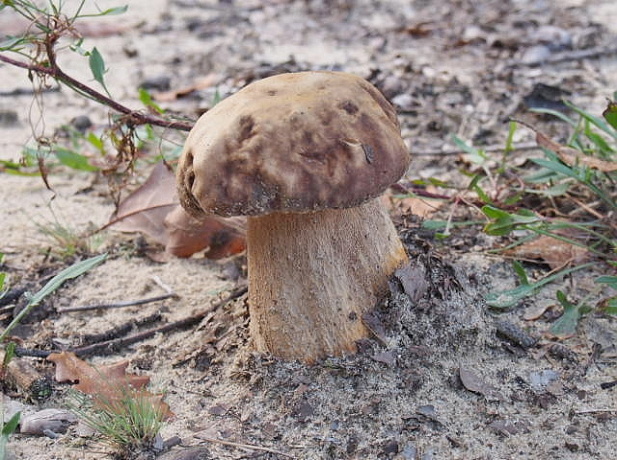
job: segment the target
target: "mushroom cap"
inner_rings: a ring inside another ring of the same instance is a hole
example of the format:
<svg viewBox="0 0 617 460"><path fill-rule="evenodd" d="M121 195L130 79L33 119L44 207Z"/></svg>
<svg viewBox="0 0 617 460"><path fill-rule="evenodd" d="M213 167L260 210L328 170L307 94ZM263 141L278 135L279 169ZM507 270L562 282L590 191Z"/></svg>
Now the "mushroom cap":
<svg viewBox="0 0 617 460"><path fill-rule="evenodd" d="M346 208L356 206L379 195L405 173L410 161L410 155L401 137L395 109L375 87L362 78L342 72L311 71L278 75L254 82L219 103L199 118L186 140L177 173L179 198L184 208L195 216L212 213L224 216L241 215L260 215L276 212L306 212L331 208Z"/></svg>

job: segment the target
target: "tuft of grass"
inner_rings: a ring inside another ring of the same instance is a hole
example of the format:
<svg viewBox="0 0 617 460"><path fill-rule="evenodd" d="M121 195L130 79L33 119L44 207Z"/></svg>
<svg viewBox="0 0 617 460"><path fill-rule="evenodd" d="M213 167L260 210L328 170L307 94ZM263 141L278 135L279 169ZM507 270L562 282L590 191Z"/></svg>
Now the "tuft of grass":
<svg viewBox="0 0 617 460"><path fill-rule="evenodd" d="M116 451L119 457L125 459L133 458L143 452L156 452L161 450L161 439L159 433L164 423L165 415L164 411L160 405L153 404L151 396L143 392L128 386L122 389L120 399L108 399L97 396L93 397L76 391L71 392L69 407L81 420L98 433L103 441Z"/></svg>
<svg viewBox="0 0 617 460"><path fill-rule="evenodd" d="M456 139L456 143L467 153L476 171L469 174L469 191L475 192L479 206L486 219L483 229L486 234L509 239L508 250L542 235L584 249L593 263L572 262L539 281L531 284L526 278L522 264L515 261L515 270L519 276L519 286L510 291L487 294L487 301L490 307L500 309L514 307L523 299L536 293L544 285L572 272L594 266L604 271L604 275L595 280L597 288L580 301L569 300L567 293L557 292L557 301L565 312L552 326L550 332L557 336L565 337L574 333L578 319L592 311L608 314L617 314L617 296L606 292L617 291L617 225L614 217L617 212L617 103L611 101L601 117L568 103L576 118L549 110L537 111L556 117L570 126L572 133L564 144L554 141L534 127L522 122L511 123L504 155L493 159L485 152ZM513 134L522 125L533 130L542 153L542 157L532 158L521 165L514 165L511 159Z"/></svg>
<svg viewBox="0 0 617 460"><path fill-rule="evenodd" d="M84 236L73 228L62 224L56 220L56 221L45 224L36 224L38 231L46 237L52 242L53 246L52 252L62 259L67 259L75 256L79 254L86 254L92 252L92 243L90 238Z"/></svg>

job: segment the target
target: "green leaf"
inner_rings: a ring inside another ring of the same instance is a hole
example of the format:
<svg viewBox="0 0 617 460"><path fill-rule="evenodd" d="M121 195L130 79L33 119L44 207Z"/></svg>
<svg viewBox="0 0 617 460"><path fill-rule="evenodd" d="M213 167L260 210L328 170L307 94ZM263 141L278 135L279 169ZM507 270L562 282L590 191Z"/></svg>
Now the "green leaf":
<svg viewBox="0 0 617 460"><path fill-rule="evenodd" d="M519 278L519 281L521 285L529 285L529 281L527 275L523 266L519 261L515 260L513 260L512 264L515 272Z"/></svg>
<svg viewBox="0 0 617 460"><path fill-rule="evenodd" d="M3 361L2 366L5 367L8 365L15 355L15 350L16 346L15 342L10 342L6 347Z"/></svg>
<svg viewBox="0 0 617 460"><path fill-rule="evenodd" d="M453 186L447 182L444 181L437 178L431 177L430 177L426 179L415 179L411 181L411 184L416 185L422 186L429 185L433 185L437 187L448 188L448 189L453 188Z"/></svg>
<svg viewBox="0 0 617 460"><path fill-rule="evenodd" d="M124 5L126 6L114 7L91 14L83 14L79 11L75 18L75 19L80 18L97 17L109 15L117 15L125 13L128 9L128 5Z"/></svg>
<svg viewBox="0 0 617 460"><path fill-rule="evenodd" d="M523 208L514 214L501 210L492 206L486 205L481 208L482 212L493 221L486 224L483 229L488 235L499 236L507 235L518 227L525 226L536 223L541 222L541 219L536 216L532 211Z"/></svg>
<svg viewBox="0 0 617 460"><path fill-rule="evenodd" d="M545 189L538 190L534 189L525 189L525 193L535 194L546 197L551 197L562 196L568 191L572 184L569 182L564 181L556 184L552 186Z"/></svg>
<svg viewBox="0 0 617 460"><path fill-rule="evenodd" d="M536 284L530 284L526 285L520 285L513 289L504 291L497 293L489 293L485 296L485 300L488 306L497 309L507 309L513 307L525 298L535 293L537 288Z"/></svg>
<svg viewBox="0 0 617 460"><path fill-rule="evenodd" d="M504 154L510 152L514 150L513 139L515 133L518 125L515 121L510 121L509 125L509 129L504 150Z"/></svg>
<svg viewBox="0 0 617 460"><path fill-rule="evenodd" d="M473 156L485 156L482 151L468 144L460 138L458 136L454 135L452 139L456 146L464 152Z"/></svg>
<svg viewBox="0 0 617 460"><path fill-rule="evenodd" d="M558 161L549 160L545 159L537 158L532 158L531 161L545 168L566 176L576 178L577 180L581 180L579 176L573 169Z"/></svg>
<svg viewBox="0 0 617 460"><path fill-rule="evenodd" d="M101 263L107 258L107 254L105 253L100 255L92 257L77 263L63 270L55 276L39 291L30 299L29 305L32 304L37 305L46 297L52 293L66 281L80 276Z"/></svg>
<svg viewBox="0 0 617 460"><path fill-rule="evenodd" d="M99 168L90 164L87 157L77 153L64 148L58 148L55 150L55 154L60 163L71 168L76 170L87 171L97 171Z"/></svg>
<svg viewBox="0 0 617 460"><path fill-rule="evenodd" d="M124 5L124 6L110 8L101 12L100 15L119 15L125 13L128 9L128 5Z"/></svg>
<svg viewBox="0 0 617 460"><path fill-rule="evenodd" d="M607 299L602 306L601 310L606 313L608 314L617 315L617 297L614 297Z"/></svg>
<svg viewBox="0 0 617 460"><path fill-rule="evenodd" d="M27 40L23 37L6 37L0 44L0 51L18 51L22 49L27 44Z"/></svg>
<svg viewBox="0 0 617 460"><path fill-rule="evenodd" d="M0 459L4 460L7 456L6 447L8 442L9 436L15 432L20 420L21 412L16 412L11 418L8 422L2 424L0 439ZM4 416L5 415L1 414L2 420L4 420ZM0 410L4 410L1 406Z"/></svg>
<svg viewBox="0 0 617 460"><path fill-rule="evenodd" d="M151 108L159 114L163 114L165 111L159 105L155 103L151 96L149 92L143 88L139 88L139 98L142 103L147 107Z"/></svg>
<svg viewBox="0 0 617 460"><path fill-rule="evenodd" d="M566 295L561 291L557 291L557 298L560 304L563 306L564 310L563 314L552 324L549 330L553 335L562 338L572 337L575 334L579 319L582 315L582 309L568 301Z"/></svg>
<svg viewBox="0 0 617 460"><path fill-rule="evenodd" d="M98 136L92 132L90 132L86 138L87 141L95 148L99 151L99 152L104 153L105 149L105 145L104 142L101 137Z"/></svg>
<svg viewBox="0 0 617 460"><path fill-rule="evenodd" d="M614 150L604 138L598 134L594 132L590 131L586 131L585 134L588 139L593 143L600 152L606 154L610 154L614 152Z"/></svg>
<svg viewBox="0 0 617 460"><path fill-rule="evenodd" d="M595 280L596 283L606 284L607 285L613 289L617 290L617 276L613 276L605 275L597 278Z"/></svg>
<svg viewBox="0 0 617 460"><path fill-rule="evenodd" d="M16 431L18 425L20 420L21 412L16 412L11 418L8 422L6 422L2 428L2 437L8 437L9 436Z"/></svg>
<svg viewBox="0 0 617 460"><path fill-rule="evenodd" d="M6 328L0 335L0 342L4 341L12 329L35 307L46 297L51 294L57 289L66 281L75 278L79 276L106 260L107 254L101 254L101 255L93 257L77 263L63 270L51 279L44 287L31 297L28 303Z"/></svg>
<svg viewBox="0 0 617 460"><path fill-rule="evenodd" d="M438 230L446 227L447 225L447 221L441 220L426 220L422 222L422 227L426 229L434 230Z"/></svg>
<svg viewBox="0 0 617 460"><path fill-rule="evenodd" d="M573 110L586 120L601 130L605 132L615 138L617 138L617 132L611 129L604 119L591 114L580 108L566 101L566 104Z"/></svg>
<svg viewBox="0 0 617 460"><path fill-rule="evenodd" d="M101 84L106 93L109 95L109 91L108 91L104 81L104 75L106 71L104 60L102 56L95 46L90 53L89 58L89 63L90 69L96 81Z"/></svg>
<svg viewBox="0 0 617 460"><path fill-rule="evenodd" d="M526 183L535 184L552 184L557 179L562 179L554 172L543 168L531 174L524 176L522 180Z"/></svg>
<svg viewBox="0 0 617 460"><path fill-rule="evenodd" d="M617 130L617 103L613 101L610 101L607 107L603 113L603 117L604 117L611 127Z"/></svg>
<svg viewBox="0 0 617 460"><path fill-rule="evenodd" d="M550 109L546 109L539 108L535 109L530 109L530 112L545 114L551 115L565 122L574 127L578 126L577 125L576 121L562 113L558 111Z"/></svg>
<svg viewBox="0 0 617 460"><path fill-rule="evenodd" d="M492 206L486 205L481 208L482 212L490 219L499 219L508 218L510 217L510 213L497 208Z"/></svg>
<svg viewBox="0 0 617 460"><path fill-rule="evenodd" d="M478 185L474 185L473 189L477 194L480 200L484 203L490 204L493 202L486 192Z"/></svg>
<svg viewBox="0 0 617 460"><path fill-rule="evenodd" d="M211 106L213 107L217 104L222 100L222 97L219 90L218 85L215 89L215 92L213 96Z"/></svg>
<svg viewBox="0 0 617 460"><path fill-rule="evenodd" d="M536 292L540 288L554 281L575 271L591 267L596 264L588 263L557 272L536 282L525 285L520 285L513 289L500 292L492 292L485 295L485 300L488 306L497 309L507 309L517 305L520 301Z"/></svg>

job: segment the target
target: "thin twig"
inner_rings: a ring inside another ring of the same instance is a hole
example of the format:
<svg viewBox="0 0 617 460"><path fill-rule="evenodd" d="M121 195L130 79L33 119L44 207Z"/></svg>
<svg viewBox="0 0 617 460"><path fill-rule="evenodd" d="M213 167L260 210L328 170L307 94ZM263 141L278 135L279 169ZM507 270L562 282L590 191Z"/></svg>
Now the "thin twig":
<svg viewBox="0 0 617 460"><path fill-rule="evenodd" d="M47 350L29 349L21 347L15 347L15 355L19 357L28 357L43 358L47 358L51 354L56 352L54 351Z"/></svg>
<svg viewBox="0 0 617 460"><path fill-rule="evenodd" d="M140 319L132 319L128 322L121 324L101 333L89 334L85 334L81 339L82 346L109 340L115 339L119 337L125 336L130 333L136 331L145 326L150 326L161 321L163 317L161 313L158 312Z"/></svg>
<svg viewBox="0 0 617 460"><path fill-rule="evenodd" d="M91 232L88 236L91 236L104 230L114 225L123 220L142 213L146 211L150 211L178 205L180 204L177 202L172 202L168 203L163 204L150 206L133 211L122 215L111 220L99 228Z"/></svg>
<svg viewBox="0 0 617 460"><path fill-rule="evenodd" d="M200 433L194 435L195 438L213 443L234 447L246 450L254 451L258 451L271 453L283 456L289 458L295 459L298 458L294 456L281 451L261 446L254 445L234 442L211 437L204 434L198 434Z"/></svg>
<svg viewBox="0 0 617 460"><path fill-rule="evenodd" d="M154 275L150 277L155 284L156 284L168 294L175 294L172 288L166 284L162 282L162 280L156 275Z"/></svg>
<svg viewBox="0 0 617 460"><path fill-rule="evenodd" d="M591 414L602 413L617 413L617 409L585 409L587 410L583 410L575 411L574 414L579 415Z"/></svg>
<svg viewBox="0 0 617 460"><path fill-rule="evenodd" d="M154 276L150 278L167 293L165 294L148 298L113 303L105 304L89 305L72 307L60 308L56 309L58 313L62 313L93 310L98 309L110 309L130 307L164 300L171 298L180 298L170 287L165 285L158 277Z"/></svg>
<svg viewBox="0 0 617 460"><path fill-rule="evenodd" d="M101 342L82 347L74 348L65 351L72 352L81 357L96 355L102 355L106 352L116 351L124 347L147 339L159 333L165 333L177 329L184 329L192 326L200 322L211 312L244 295L249 289L245 286L235 288L228 297L211 305L203 311L199 313L160 327L154 328L129 336ZM18 347L15 351L16 356L26 356L46 358L50 353L59 353L59 350L32 350Z"/></svg>
<svg viewBox="0 0 617 460"><path fill-rule="evenodd" d="M245 294L248 289L243 286L232 291L228 297L210 306L210 307L199 313L165 325L140 332L133 335L97 343L82 347L74 348L69 350L81 357L100 354L106 351L116 351L124 347L150 338L158 334L162 334L174 330L185 329L198 323L210 312L223 306L229 302Z"/></svg>
<svg viewBox="0 0 617 460"><path fill-rule="evenodd" d="M413 156L445 156L458 155L468 153L460 148L455 150L431 150L415 152L411 152ZM539 148L536 142L526 142L518 144L512 146L511 151L531 150ZM487 152L501 152L505 150L505 147L502 145L490 145L488 146L476 147L480 150Z"/></svg>
<svg viewBox="0 0 617 460"><path fill-rule="evenodd" d="M617 47L613 46L607 47L602 46L587 49L568 51L555 54L541 61L528 63L517 60L512 60L508 62L507 67L534 67L539 65L554 64L571 61L578 61L586 59L594 59L613 54L617 54Z"/></svg>
<svg viewBox="0 0 617 460"><path fill-rule="evenodd" d="M93 310L98 309L109 309L122 308L141 305L171 298L178 298L177 294L163 294L163 295L142 299L133 300L106 304L89 305L72 307L60 308L56 309L58 313L62 313Z"/></svg>

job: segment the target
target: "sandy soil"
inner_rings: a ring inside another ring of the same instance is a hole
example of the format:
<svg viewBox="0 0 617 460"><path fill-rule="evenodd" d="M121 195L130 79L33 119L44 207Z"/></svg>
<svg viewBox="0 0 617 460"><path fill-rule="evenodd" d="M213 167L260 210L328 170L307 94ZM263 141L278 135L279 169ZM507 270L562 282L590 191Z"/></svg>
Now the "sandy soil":
<svg viewBox="0 0 617 460"><path fill-rule="evenodd" d="M603 389L599 384L617 380L614 320L591 315L581 322L578 336L563 343L570 354L560 355L543 335L550 319L522 322L523 314L554 302L554 291L561 287L584 290L589 287L592 273L559 283L508 313L494 317L483 304L482 294L515 284L508 261L485 254L497 241L478 233L463 233L441 243L419 232L414 217L397 220L413 261L427 273L434 287L416 303L394 282L391 297L377 313L386 335L362 345L358 356L330 359L313 366L275 361L252 353L246 331L248 319L243 297L211 312L197 327L159 335L106 356L89 358L95 365L131 358L133 372L151 375L154 390L162 390L175 416L164 427L162 437L180 436L182 443L165 454L167 459L188 458L413 459L614 459L617 428L615 389ZM453 1L249 1L133 0L125 16L94 20L85 44L99 48L109 67L107 79L111 93L122 102L138 108L137 86L149 77L168 76L172 88L183 88L204 75L216 74L222 96L250 81L282 70L341 69L371 79L398 107L405 141L417 155L408 179L436 177L454 181L457 175L452 156L440 154L452 149L451 134L486 145L502 144L507 131L502 122L510 116L529 116L524 99L539 82L566 90L569 99L597 114L617 86L617 61L614 55L542 65L524 65L543 44L551 57L573 49L608 46L615 41L617 8L613 1L567 0ZM92 251L111 253L107 262L59 290L47 303L48 317L31 320L21 331L26 347L47 349L79 345L82 338L159 312L168 323L208 308L242 282L243 257L216 262L196 257L156 262L146 255L156 251L156 245L138 236L106 231L93 242ZM0 173L1 245L11 283L33 290L63 266L53 256L56 245L39 231L56 223L79 232L104 225L115 208L104 180L89 174L59 169L50 174L53 193L36 177L19 177ZM97 127L107 122L108 111L65 90L44 94L42 110L30 95L0 95L0 110L16 113L17 123L0 125L0 159L19 159L23 145L32 145L33 134L48 136L78 115L88 115ZM110 449L90 438L81 438L73 428L57 439L16 434L9 443L14 459L111 459ZM160 291L150 278L156 275L179 295L178 299L119 310L56 314L60 307L144 298ZM164 105L193 119L214 100L214 87ZM509 343L495 332L495 322L508 320L541 340L527 350ZM0 93L31 87L24 71L3 65L0 69ZM85 59L68 52L62 62L68 72L91 82ZM66 386L57 384L53 397L37 405L24 402L23 413L63 405ZM203 436L280 451L276 453L203 440ZM546 130L558 137L568 132L562 124L546 123ZM131 181L140 184L150 170L144 162ZM0 30L16 24L1 12ZM593 344L600 344L604 353L592 362ZM43 361L35 364L51 376L54 367ZM530 134L520 130L516 142L529 142ZM477 380L478 391L470 391L468 378ZM417 235L429 238L430 252ZM101 9L117 3L100 0Z"/></svg>

